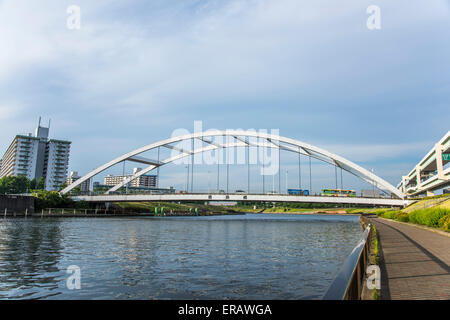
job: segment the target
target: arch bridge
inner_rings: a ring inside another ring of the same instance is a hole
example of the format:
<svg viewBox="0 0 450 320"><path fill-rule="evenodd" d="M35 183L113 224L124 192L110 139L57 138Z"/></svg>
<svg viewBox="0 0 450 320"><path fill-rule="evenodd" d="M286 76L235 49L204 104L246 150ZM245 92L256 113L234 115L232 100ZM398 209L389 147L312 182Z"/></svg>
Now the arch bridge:
<svg viewBox="0 0 450 320"><path fill-rule="evenodd" d="M381 190L385 190L391 193L392 198L373 199L369 198L327 197L314 197L267 194L256 195L249 192L245 199L243 195L229 195L228 200L250 201L315 202L342 203L351 203L389 205L405 205L405 194L400 190L378 176L345 158L320 148L301 141L269 133L246 130L214 130L194 133L173 137L147 145L122 155L100 166L74 182L62 190L62 194L69 193L82 184L111 167L125 161L129 161L147 165L144 169L137 172L113 186L102 195L78 196L73 198L88 201L153 201L152 199L163 201L202 200L223 200L224 195L199 194L137 195L118 195L114 193L134 180L147 173L163 166L180 160L187 157L194 159L194 155L229 148L236 148L241 147L272 148L295 153L299 155L299 161L301 155L319 160L334 166L352 174ZM164 159L159 159L159 148L165 148L177 152ZM141 154L158 148L158 159L154 160L142 156ZM179 148L179 143L191 142L191 148ZM213 141L218 137L227 138L222 142ZM194 144L201 144L197 149Z"/></svg>

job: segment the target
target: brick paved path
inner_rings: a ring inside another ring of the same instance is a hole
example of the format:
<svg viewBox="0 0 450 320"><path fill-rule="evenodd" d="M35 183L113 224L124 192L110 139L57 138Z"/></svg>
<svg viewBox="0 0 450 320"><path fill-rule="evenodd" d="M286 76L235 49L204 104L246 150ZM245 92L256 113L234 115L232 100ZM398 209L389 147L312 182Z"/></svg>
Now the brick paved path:
<svg viewBox="0 0 450 320"><path fill-rule="evenodd" d="M380 262L381 274L381 299L418 299L422 300L437 299L450 299L450 238L433 232L387 220L374 217L370 219L375 225L379 234L383 256Z"/></svg>

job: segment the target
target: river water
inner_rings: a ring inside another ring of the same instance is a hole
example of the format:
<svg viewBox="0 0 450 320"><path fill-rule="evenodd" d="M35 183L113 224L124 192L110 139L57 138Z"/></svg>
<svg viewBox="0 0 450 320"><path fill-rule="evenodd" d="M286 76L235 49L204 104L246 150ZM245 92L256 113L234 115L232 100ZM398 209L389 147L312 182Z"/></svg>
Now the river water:
<svg viewBox="0 0 450 320"><path fill-rule="evenodd" d="M343 262L361 237L362 232L357 216L266 214L248 214L232 216L193 217L134 217L112 218L25 218L0 219L0 299L320 299L334 278ZM69 265L79 267L80 290L74 287L78 273L68 272Z"/></svg>

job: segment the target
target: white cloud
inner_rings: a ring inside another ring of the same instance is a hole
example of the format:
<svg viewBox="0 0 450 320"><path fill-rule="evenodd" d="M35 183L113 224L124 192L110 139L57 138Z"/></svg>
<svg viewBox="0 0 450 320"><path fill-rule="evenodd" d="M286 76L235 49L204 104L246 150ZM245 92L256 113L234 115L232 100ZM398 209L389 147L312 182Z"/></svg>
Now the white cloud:
<svg viewBox="0 0 450 320"><path fill-rule="evenodd" d="M12 101L5 101L0 103L0 121L10 121L15 119L21 114L24 109L24 106L19 103Z"/></svg>
<svg viewBox="0 0 450 320"><path fill-rule="evenodd" d="M38 114L53 118L57 115L64 130L71 130L74 147L88 128L96 138L95 143L82 146L85 153L96 152L104 137L117 143L114 148L127 149L127 142L120 139L127 134L139 136L136 140L151 139L163 130L169 133L172 129L189 125L192 118L214 117L220 119L213 125L243 126L243 121L253 121L248 126L273 127L274 118L280 120L279 127L289 122L292 131L297 130L301 119L313 119L321 127L321 115L339 105L341 121L358 121L367 103L390 94L396 96L408 91L408 96L385 107L395 109L409 107L415 93L422 92L429 106L433 108L437 96L448 93L448 75L443 75L450 52L448 43L449 11L448 0L382 2L382 31L371 34L365 27L366 7L374 1L347 1L247 0L182 2L178 1L131 1L124 4L104 0L79 2L82 12L81 30L66 29L68 1L41 1L5 0L0 3L0 119L12 121L0 129L1 137L8 137L24 129L24 124L34 123ZM370 161L376 159L391 159L429 148L428 142L405 144L388 144L392 137L380 135L382 143L367 145L328 145L323 147L354 161ZM89 168L99 165L88 159L76 166ZM406 115L399 112L396 116L403 127ZM330 127L322 130L325 137L333 130L332 123L326 122ZM372 132L378 131L385 124L373 123ZM263 112L259 108L267 101L273 102ZM426 87L443 88L431 94ZM359 110L351 110L356 105L361 106ZM373 133L362 132L357 135L369 135Z"/></svg>
<svg viewBox="0 0 450 320"><path fill-rule="evenodd" d="M419 142L396 144L360 144L356 145L338 144L320 146L324 149L346 158L354 162L374 162L378 160L406 158L411 158L411 155L425 155L428 150L432 148L433 144L432 140L427 142Z"/></svg>

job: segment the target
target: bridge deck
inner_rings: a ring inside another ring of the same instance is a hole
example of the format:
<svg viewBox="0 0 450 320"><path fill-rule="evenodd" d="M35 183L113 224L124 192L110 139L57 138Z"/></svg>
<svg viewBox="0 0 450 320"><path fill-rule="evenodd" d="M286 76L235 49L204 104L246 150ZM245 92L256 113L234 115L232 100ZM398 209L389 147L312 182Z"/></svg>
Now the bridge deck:
<svg viewBox="0 0 450 320"><path fill-rule="evenodd" d="M425 300L450 299L450 237L430 231L384 219L372 218L379 234L383 258L380 263L381 271L381 299L395 299L407 300L412 299Z"/></svg>
<svg viewBox="0 0 450 320"><path fill-rule="evenodd" d="M263 194L176 194L158 194L112 195L74 196L73 200L82 200L90 202L131 202L154 201L226 201L277 202L321 203L361 205L378 206L403 206L408 205L410 201L398 199L384 198L370 198L348 197L307 196L300 196L276 194L271 195Z"/></svg>

